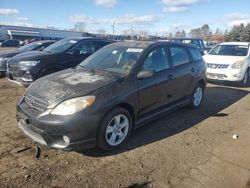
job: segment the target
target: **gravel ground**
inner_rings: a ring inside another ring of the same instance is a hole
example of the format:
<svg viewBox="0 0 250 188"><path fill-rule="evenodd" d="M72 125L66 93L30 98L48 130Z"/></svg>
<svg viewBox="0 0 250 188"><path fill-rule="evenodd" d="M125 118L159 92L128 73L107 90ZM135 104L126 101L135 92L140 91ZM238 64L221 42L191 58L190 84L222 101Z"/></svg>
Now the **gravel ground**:
<svg viewBox="0 0 250 188"><path fill-rule="evenodd" d="M0 187L93 187L178 187L182 188L189 187L205 187L250 188L250 97L249 93L250 88L241 88L208 84L203 104L197 111L184 108L154 121L134 131L128 143L120 150L113 152L104 152L94 149L81 152L65 152L57 150L42 148L39 159L35 158L35 149L31 149L18 153L17 151L34 145L31 140L22 133L17 126L15 116L15 106L18 99L24 92L24 88L10 82L4 77L0 81ZM231 138L235 134L239 135L238 139Z"/></svg>

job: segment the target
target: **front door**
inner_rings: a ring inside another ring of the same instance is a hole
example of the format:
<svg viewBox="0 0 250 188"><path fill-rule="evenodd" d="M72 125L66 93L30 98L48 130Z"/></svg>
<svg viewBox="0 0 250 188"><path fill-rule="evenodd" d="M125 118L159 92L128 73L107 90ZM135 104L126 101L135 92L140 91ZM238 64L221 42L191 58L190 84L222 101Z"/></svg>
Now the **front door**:
<svg viewBox="0 0 250 188"><path fill-rule="evenodd" d="M146 57L142 66L141 70L152 70L155 72L153 76L149 78L138 80L139 100L139 107L138 114L139 118L146 117L148 113L152 113L161 107L172 101L173 91L173 76L171 67L169 59L168 51L166 46L159 46L154 48L150 51Z"/></svg>

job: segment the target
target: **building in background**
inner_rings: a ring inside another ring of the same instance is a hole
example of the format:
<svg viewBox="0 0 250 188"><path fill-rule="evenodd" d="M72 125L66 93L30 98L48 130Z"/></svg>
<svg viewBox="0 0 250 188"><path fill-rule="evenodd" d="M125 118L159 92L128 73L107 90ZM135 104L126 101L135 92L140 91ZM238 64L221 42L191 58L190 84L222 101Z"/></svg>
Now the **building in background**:
<svg viewBox="0 0 250 188"><path fill-rule="evenodd" d="M58 40L64 38L71 37L75 37L92 36L88 33L70 30L62 30L51 28L40 28L30 27L18 26L4 25L0 25L0 40L2 41L8 39L12 39L25 40L29 39L46 40Z"/></svg>

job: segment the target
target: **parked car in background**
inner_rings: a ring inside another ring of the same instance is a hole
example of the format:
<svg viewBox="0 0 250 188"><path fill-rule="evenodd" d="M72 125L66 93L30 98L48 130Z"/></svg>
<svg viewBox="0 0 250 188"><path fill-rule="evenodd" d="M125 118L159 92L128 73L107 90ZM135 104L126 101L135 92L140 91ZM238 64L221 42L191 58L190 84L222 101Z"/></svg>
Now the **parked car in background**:
<svg viewBox="0 0 250 188"><path fill-rule="evenodd" d="M21 47L15 50L4 51L0 52L0 74L3 75L6 73L7 67L7 60L12 57L21 53L29 51L40 51L47 47L55 42L56 41L49 40L45 40L47 41L39 41L31 43L27 45Z"/></svg>
<svg viewBox="0 0 250 188"><path fill-rule="evenodd" d="M132 129L136 128L155 117L178 108L188 105L193 108L197 108L201 105L206 85L206 66L198 49L195 46L178 43L166 42L119 42L108 45L98 51L82 62L79 66L52 74L38 80L30 85L22 99L19 102L17 106L17 119L19 127L30 137L35 141L53 148L60 148L65 150L89 148L97 146L104 150L111 150L120 147L128 138Z"/></svg>
<svg viewBox="0 0 250 188"><path fill-rule="evenodd" d="M242 86L246 86L249 78L250 70L249 72L250 66L250 52L249 47L250 43L246 42L228 42L226 43L222 43L214 47L207 55L203 56L205 61L207 65L207 76L209 80L220 81L227 81L236 82L240 84Z"/></svg>
<svg viewBox="0 0 250 188"><path fill-rule="evenodd" d="M63 39L53 44L46 48L42 51L37 51L25 52L14 57L8 60L8 64L7 77L11 80L15 81L23 85L28 85L37 79L49 74L65 69L76 66L83 60L96 51L104 46L113 42L109 40L94 38L86 38L80 37L78 38L71 38Z"/></svg>
<svg viewBox="0 0 250 188"><path fill-rule="evenodd" d="M2 42L1 43L1 47L19 47L20 46L20 42L18 40L14 39L10 39L6 40Z"/></svg>
<svg viewBox="0 0 250 188"><path fill-rule="evenodd" d="M203 40L199 38L174 38L172 39L171 40L171 41L178 42L180 42L188 44L192 44L194 45L199 49L201 54L204 55L206 51L211 50L206 48L205 47Z"/></svg>

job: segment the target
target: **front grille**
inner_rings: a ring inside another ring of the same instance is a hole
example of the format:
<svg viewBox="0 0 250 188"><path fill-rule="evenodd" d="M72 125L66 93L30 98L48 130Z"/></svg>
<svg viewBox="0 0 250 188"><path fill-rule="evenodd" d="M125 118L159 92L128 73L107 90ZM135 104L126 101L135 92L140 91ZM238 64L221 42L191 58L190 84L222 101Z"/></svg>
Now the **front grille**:
<svg viewBox="0 0 250 188"><path fill-rule="evenodd" d="M210 78L216 78L223 79L227 77L225 74L221 74L211 73L207 73L207 76Z"/></svg>
<svg viewBox="0 0 250 188"><path fill-rule="evenodd" d="M228 67L230 65L226 64L217 64L207 63L207 67L211 69L224 69Z"/></svg>
<svg viewBox="0 0 250 188"><path fill-rule="evenodd" d="M46 101L44 101L40 99L38 99L34 97L27 93L25 96L24 101L25 99L26 104L30 107L35 109L39 111L44 111L48 106L48 102Z"/></svg>

